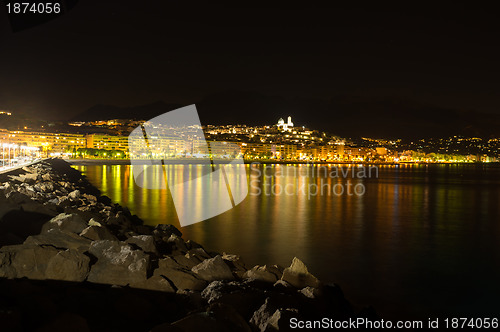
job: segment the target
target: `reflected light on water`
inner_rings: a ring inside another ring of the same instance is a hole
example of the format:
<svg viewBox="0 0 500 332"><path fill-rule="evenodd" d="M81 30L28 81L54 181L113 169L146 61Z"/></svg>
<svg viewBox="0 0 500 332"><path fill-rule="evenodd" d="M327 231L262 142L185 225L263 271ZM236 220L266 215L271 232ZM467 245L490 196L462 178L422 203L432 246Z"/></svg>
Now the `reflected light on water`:
<svg viewBox="0 0 500 332"><path fill-rule="evenodd" d="M372 304L384 315L413 318L438 313L484 314L492 310L500 293L498 282L500 275L500 247L497 240L500 235L500 169L493 166L459 165L387 165L380 168L378 178L349 178L352 184L363 184L366 189L365 195L324 195L309 197L297 190L300 186L345 184L346 178L314 177L314 165L269 165L264 176L263 166L246 165L248 173L249 195L243 202L227 212L206 221L182 228L185 239L191 239L201 243L209 250L240 254L250 266L257 264L275 264L288 265L295 255L307 263L310 271L326 282L338 282L353 302L360 304ZM107 166L75 166L97 187L114 201L128 207L148 224L171 223L180 228L169 190L155 190L140 188L134 182L130 167L126 165ZM173 181L187 181L200 175L201 169L195 165L169 165L165 170ZM265 186L287 186L294 195L264 195ZM308 176L293 174L275 175L278 170L283 171L287 167L311 171ZM187 187L195 195L197 187ZM145 181L154 181L146 176Z"/></svg>

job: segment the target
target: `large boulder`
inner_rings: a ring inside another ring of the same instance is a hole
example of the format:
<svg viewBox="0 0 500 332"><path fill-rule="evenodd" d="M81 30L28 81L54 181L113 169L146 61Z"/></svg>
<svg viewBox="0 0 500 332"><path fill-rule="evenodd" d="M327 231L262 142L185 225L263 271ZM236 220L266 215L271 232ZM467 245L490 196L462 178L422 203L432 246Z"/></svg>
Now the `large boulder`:
<svg viewBox="0 0 500 332"><path fill-rule="evenodd" d="M115 215L112 214L107 218L105 223L109 225L119 226L128 229L132 226L132 223L130 219L121 212L123 211L118 211ZM107 208L112 208L110 207L105 207L105 211L106 209Z"/></svg>
<svg viewBox="0 0 500 332"><path fill-rule="evenodd" d="M155 243L154 237L150 235L137 235L129 238L125 241L126 243L135 245L144 251L150 253L156 253L157 251Z"/></svg>
<svg viewBox="0 0 500 332"><path fill-rule="evenodd" d="M84 229L80 234L80 236L81 236L94 241L105 240L118 241L118 240L107 228L102 226L98 226L94 224L93 226L90 226Z"/></svg>
<svg viewBox="0 0 500 332"><path fill-rule="evenodd" d="M30 279L46 279L45 273L48 265L51 258L58 254L58 250L50 246L44 247L32 244L28 245L21 245L5 246L0 249L0 277L13 278L19 278L26 277Z"/></svg>
<svg viewBox="0 0 500 332"><path fill-rule="evenodd" d="M122 242L104 240L92 242L88 252L97 258L97 262L92 266L87 280L91 282L98 283L120 285L125 285L143 282L147 279L147 275L150 262L149 255L139 250L135 250L128 244Z"/></svg>
<svg viewBox="0 0 500 332"><path fill-rule="evenodd" d="M186 244L183 239L179 236L175 234L171 234L169 238L168 238L166 242L170 245L172 251L174 252L176 251L182 253L186 253L188 250Z"/></svg>
<svg viewBox="0 0 500 332"><path fill-rule="evenodd" d="M210 282L217 280L230 280L235 279L228 265L224 261L220 255L218 255L210 259L206 259L198 265L194 266L191 270L195 273L202 279Z"/></svg>
<svg viewBox="0 0 500 332"><path fill-rule="evenodd" d="M207 283L196 275L191 271L183 268L176 262L172 258L168 257L158 261L158 268L154 271L153 276L161 276L171 281L177 290L200 290L204 289Z"/></svg>
<svg viewBox="0 0 500 332"><path fill-rule="evenodd" d="M38 235L30 236L25 240L24 245L35 245L52 246L56 248L63 249L73 249L82 252L86 251L90 246L91 242L90 240L72 233L68 233L60 230L60 229L55 228L48 230L44 233Z"/></svg>
<svg viewBox="0 0 500 332"><path fill-rule="evenodd" d="M184 254L186 255L178 254L171 257L180 265L184 268L191 270L193 267L199 264L204 260L202 259L201 259L196 256L189 253Z"/></svg>
<svg viewBox="0 0 500 332"><path fill-rule="evenodd" d="M75 214L70 214L62 213L53 218L42 227L42 233L47 232L49 229L58 228L63 231L68 232L79 234L88 226L86 222L79 215Z"/></svg>
<svg viewBox="0 0 500 332"><path fill-rule="evenodd" d="M263 332L267 332L284 330L288 330L290 319L293 317L299 318L298 310L294 308L287 308L286 303L276 303L276 300L267 297L265 301L259 309L255 311L249 323L257 330Z"/></svg>
<svg viewBox="0 0 500 332"><path fill-rule="evenodd" d="M21 204L20 206L24 212L29 212L47 215L47 216L54 217L58 215L58 213L55 209L51 209L49 205L44 205L40 203L35 201L31 201L31 202Z"/></svg>
<svg viewBox="0 0 500 332"><path fill-rule="evenodd" d="M84 254L76 250L68 249L67 250L59 252L49 260L46 270L46 277L49 279L69 281L80 282L85 280L88 275L89 271L90 258Z"/></svg>
<svg viewBox="0 0 500 332"><path fill-rule="evenodd" d="M264 288L259 288L264 284L258 282L246 280L248 281L212 281L201 293L202 298L210 304L219 303L223 303L233 307L244 317L251 317L255 311L265 300L268 287Z"/></svg>
<svg viewBox="0 0 500 332"><path fill-rule="evenodd" d="M285 281L297 288L303 288L309 286L315 288L320 287L320 283L318 279L313 275L309 272L305 264L301 260L296 257L294 257L290 266L284 269L281 280Z"/></svg>
<svg viewBox="0 0 500 332"><path fill-rule="evenodd" d="M202 248L193 248L188 251L188 254L192 257L196 257L202 261L206 259L210 259L213 257Z"/></svg>
<svg viewBox="0 0 500 332"><path fill-rule="evenodd" d="M232 254L228 254L224 252L222 256L223 260L232 268L232 270L243 272L247 271L246 265L245 264L242 258L238 255Z"/></svg>
<svg viewBox="0 0 500 332"><path fill-rule="evenodd" d="M281 276L282 274L276 266L272 266L268 267L267 265L261 266L258 265L253 268L245 272L243 276L244 278L260 280L261 281L272 283L274 284Z"/></svg>
<svg viewBox="0 0 500 332"><path fill-rule="evenodd" d="M170 224L160 224L156 225L153 231L153 235L154 235L156 239L162 239L166 237L167 239L173 234L177 235L178 237L182 237L182 233L174 226Z"/></svg>

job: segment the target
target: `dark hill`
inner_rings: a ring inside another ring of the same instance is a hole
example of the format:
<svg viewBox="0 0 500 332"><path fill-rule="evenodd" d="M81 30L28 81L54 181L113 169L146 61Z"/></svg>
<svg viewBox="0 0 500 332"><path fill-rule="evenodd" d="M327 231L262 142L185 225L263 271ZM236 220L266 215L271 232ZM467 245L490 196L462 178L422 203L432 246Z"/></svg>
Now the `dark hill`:
<svg viewBox="0 0 500 332"><path fill-rule="evenodd" d="M169 104L162 101L158 101L151 104L128 107L121 107L110 105L95 105L82 113L72 118L71 121L92 121L99 120L122 119L146 120L154 117L158 115L178 108L182 106L178 104Z"/></svg>
<svg viewBox="0 0 500 332"><path fill-rule="evenodd" d="M255 92L227 91L208 96L196 103L202 124L211 124L220 125L227 124L272 125L281 117L286 118L290 114L295 125L316 129L345 137L370 137L403 138L442 137L457 135L489 137L500 137L500 115L461 110L448 109L401 99L386 97L367 97L337 96L328 101L315 99L297 98L287 98L265 95ZM73 119L83 121L120 118L148 119L185 105L157 102L147 105L121 108L114 106L96 105Z"/></svg>

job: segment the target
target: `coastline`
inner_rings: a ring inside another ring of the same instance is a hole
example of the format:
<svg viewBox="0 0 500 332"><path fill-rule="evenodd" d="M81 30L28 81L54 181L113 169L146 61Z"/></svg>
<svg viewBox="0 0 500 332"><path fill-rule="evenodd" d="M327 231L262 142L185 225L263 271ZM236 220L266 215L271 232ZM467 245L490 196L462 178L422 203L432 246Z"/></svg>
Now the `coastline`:
<svg viewBox="0 0 500 332"><path fill-rule="evenodd" d="M257 163L262 164L273 164L296 165L378 165L382 166L387 165L484 165L500 165L500 162L481 163L463 162L384 162L361 162L317 161L313 162L293 161L267 160L253 160L255 161L245 160L244 163L247 164ZM103 165L131 165L130 159L63 159L68 163L74 166L87 166L94 165L98 166ZM167 164L181 165L196 164L205 164L207 161L199 161L191 159L187 159L183 160L171 160L164 162ZM143 160L134 160L138 164L148 165L152 161L145 159ZM214 160L214 164L223 164L227 163L227 160Z"/></svg>
<svg viewBox="0 0 500 332"><path fill-rule="evenodd" d="M207 251L201 244L182 239L182 233L171 225L145 226L139 217L130 214L127 208L114 204L65 161L56 158L0 176L0 221L2 234L0 253L0 290L11 289L10 293L21 293L26 286L60 296L59 302L49 299L58 310L55 314L39 322L31 321L23 324L61 324L69 316L90 329L98 324L109 324L115 320L129 320L135 317L123 317L123 312L115 317L101 316L97 319L79 307L68 313L64 305L71 301L63 290L68 286L76 292L92 294L103 303L109 292L116 292L116 296L131 297L142 303L150 301L146 293L153 292L162 302L163 307L177 307L173 312L130 323L134 330L148 330L158 328L177 328L181 331L190 326L216 331L246 331L270 329L283 330L291 316L312 319L318 316L339 319L362 317L377 317L372 309L355 309L344 297L338 285L325 285L310 273L300 259L290 257L292 264L286 268L275 265L247 267L240 256ZM28 305L15 297L7 299L17 315L27 315ZM139 310L131 300L131 312Z"/></svg>

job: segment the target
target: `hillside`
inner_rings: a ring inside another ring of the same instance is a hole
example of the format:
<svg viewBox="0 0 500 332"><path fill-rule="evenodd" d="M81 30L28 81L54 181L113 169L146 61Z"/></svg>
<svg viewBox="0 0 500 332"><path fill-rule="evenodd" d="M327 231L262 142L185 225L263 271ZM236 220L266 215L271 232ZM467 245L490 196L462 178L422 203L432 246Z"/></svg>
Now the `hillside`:
<svg viewBox="0 0 500 332"><path fill-rule="evenodd" d="M287 98L265 95L254 92L229 91L208 96L196 103L202 124L211 124L220 125L229 124L270 125L276 123L279 118L291 115L295 124L327 132L345 137L356 137L363 136L370 137L403 138L441 137L457 135L489 137L500 137L500 115L463 110L448 109L401 99L386 97L369 98L365 97L335 96L328 101L315 99L295 98ZM151 104L131 107L121 107L106 105L96 105L71 120L77 121L87 121L103 119L129 118L146 120L183 106L160 101Z"/></svg>

